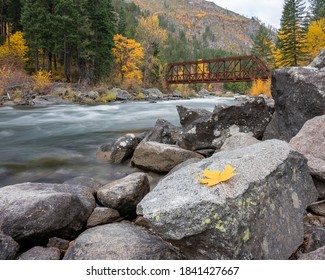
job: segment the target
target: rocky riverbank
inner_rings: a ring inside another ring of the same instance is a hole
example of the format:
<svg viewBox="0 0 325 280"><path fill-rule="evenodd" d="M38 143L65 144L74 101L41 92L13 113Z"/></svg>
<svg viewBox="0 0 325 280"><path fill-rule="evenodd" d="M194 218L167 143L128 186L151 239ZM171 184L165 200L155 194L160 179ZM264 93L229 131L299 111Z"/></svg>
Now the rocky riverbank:
<svg viewBox="0 0 325 280"><path fill-rule="evenodd" d="M275 105L262 98L241 98L237 104L217 106L212 112L182 107L178 107L181 126L177 127L164 120L158 120L152 130L143 135L126 135L111 143L107 143L98 148L97 157L111 163L122 164L130 161L136 172L104 186L89 178L77 178L61 184L26 183L0 188L0 259L62 259L66 260L109 259L325 259L325 209L324 196L325 190L325 85L324 50L311 66L279 69L272 73L272 89ZM227 164L235 168L235 176L219 185L211 187L201 184L198 178L207 170L223 170ZM154 188L149 183L147 171L158 173L163 177Z"/></svg>
<svg viewBox="0 0 325 280"><path fill-rule="evenodd" d="M44 91L36 91L26 86L19 87L8 90L6 95L0 96L0 106L25 106L42 107L47 106L71 104L71 103L92 105L97 104L106 104L116 102L122 102L141 101L154 102L170 100L174 100L194 98L201 98L207 96L218 96L231 97L236 95L225 92L210 92L204 89L200 91L186 94L176 90L165 93L162 93L158 88L143 89L139 92L129 92L116 87L112 88L105 88L105 87L89 89L79 85L66 84L62 83L52 83Z"/></svg>

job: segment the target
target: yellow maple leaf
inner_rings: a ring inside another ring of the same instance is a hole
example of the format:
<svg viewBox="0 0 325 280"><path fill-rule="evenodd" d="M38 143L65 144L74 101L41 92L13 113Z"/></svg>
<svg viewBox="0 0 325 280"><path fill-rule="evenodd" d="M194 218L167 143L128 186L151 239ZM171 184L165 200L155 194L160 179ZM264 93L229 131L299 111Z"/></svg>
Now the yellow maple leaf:
<svg viewBox="0 0 325 280"><path fill-rule="evenodd" d="M218 184L227 181L231 178L236 175L234 172L235 168L231 167L230 165L226 165L225 169L222 172L218 170L214 171L206 169L204 170L202 174L205 178L201 178L196 175L195 177L198 179L201 184L205 184L210 187L216 186Z"/></svg>

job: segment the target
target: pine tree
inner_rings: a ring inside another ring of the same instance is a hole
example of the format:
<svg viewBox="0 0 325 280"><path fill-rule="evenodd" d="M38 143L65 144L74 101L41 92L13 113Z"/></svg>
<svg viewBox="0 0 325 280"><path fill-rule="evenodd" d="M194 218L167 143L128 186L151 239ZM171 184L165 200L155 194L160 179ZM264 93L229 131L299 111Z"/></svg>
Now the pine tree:
<svg viewBox="0 0 325 280"><path fill-rule="evenodd" d="M310 8L311 20L314 21L318 20L322 18L325 18L325 0L310 0Z"/></svg>
<svg viewBox="0 0 325 280"><path fill-rule="evenodd" d="M83 22L79 29L79 54L78 52L79 60L79 81L89 84L93 84L108 74L108 73L113 61L112 51L111 51L114 44L113 39L116 29L116 17L110 0L83 0L84 4L81 8L81 18Z"/></svg>
<svg viewBox="0 0 325 280"><path fill-rule="evenodd" d="M265 60L265 61L269 66L273 68L274 66L274 62L273 51L274 47L271 36L269 30L264 25L260 25L259 31L258 32L253 40L252 55L253 55Z"/></svg>
<svg viewBox="0 0 325 280"><path fill-rule="evenodd" d="M284 5L281 21L281 27L278 34L278 47L281 52L282 56L282 60L280 63L281 67L288 66L296 66L300 64L304 59L305 54L304 51L304 35L303 22L305 11L305 7L302 0L285 0Z"/></svg>

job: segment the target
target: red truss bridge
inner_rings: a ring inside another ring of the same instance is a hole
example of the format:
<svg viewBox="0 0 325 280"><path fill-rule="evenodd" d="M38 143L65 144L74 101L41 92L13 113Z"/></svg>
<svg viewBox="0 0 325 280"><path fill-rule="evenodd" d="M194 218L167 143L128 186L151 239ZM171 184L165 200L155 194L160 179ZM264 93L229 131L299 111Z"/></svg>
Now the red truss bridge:
<svg viewBox="0 0 325 280"><path fill-rule="evenodd" d="M258 79L267 80L270 76L270 71L262 60L254 56L238 56L236 57L221 58L215 59L173 63L168 64L166 70L166 80L168 84L180 84L203 83L214 83L237 82L249 82Z"/></svg>

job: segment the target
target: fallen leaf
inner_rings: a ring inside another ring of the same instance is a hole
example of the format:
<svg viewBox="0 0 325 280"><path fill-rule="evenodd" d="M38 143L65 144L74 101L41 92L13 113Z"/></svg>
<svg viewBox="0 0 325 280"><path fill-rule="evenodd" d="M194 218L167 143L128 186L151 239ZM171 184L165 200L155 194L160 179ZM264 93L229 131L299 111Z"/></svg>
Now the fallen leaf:
<svg viewBox="0 0 325 280"><path fill-rule="evenodd" d="M201 178L198 176L197 175L195 176L201 184L205 184L210 187L216 186L218 184L227 181L231 178L237 174L234 173L235 169L229 165L226 165L225 169L222 172L218 170L214 171L206 169L202 172L202 176L206 177L205 178Z"/></svg>

